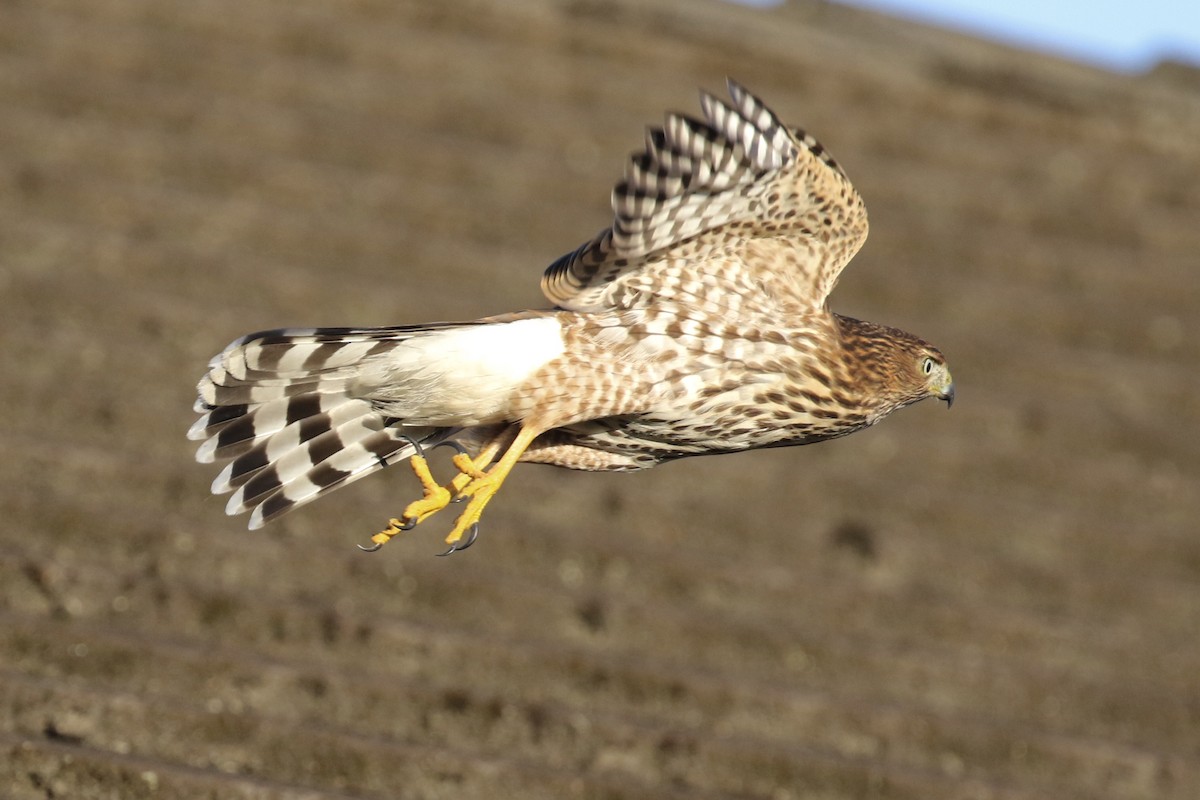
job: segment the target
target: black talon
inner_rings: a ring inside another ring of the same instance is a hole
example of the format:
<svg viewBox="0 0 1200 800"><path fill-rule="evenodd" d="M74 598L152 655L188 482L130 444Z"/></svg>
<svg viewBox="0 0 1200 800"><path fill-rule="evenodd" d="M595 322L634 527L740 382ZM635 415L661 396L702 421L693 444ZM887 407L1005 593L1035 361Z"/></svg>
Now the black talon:
<svg viewBox="0 0 1200 800"><path fill-rule="evenodd" d="M450 545L448 549L443 553L435 554L439 557L444 557L467 549L474 544L478 536L479 526L478 521L471 526L466 542L462 543L456 542Z"/></svg>
<svg viewBox="0 0 1200 800"><path fill-rule="evenodd" d="M425 447L422 447L420 442L406 433L396 434L396 438L405 441L413 447L413 455L425 458ZM456 541L446 552L439 555L448 555L457 551L463 551L474 544L477 525L472 525L472 534L465 545L458 547ZM452 447L465 456L469 456L467 449L453 440L447 440L432 446L430 450L436 450L440 447ZM398 531L414 529L419 521L415 517L398 524L393 520L390 526ZM373 553L383 546L383 542L377 542L367 548L361 545L355 546L365 553ZM378 457L380 467L385 467L389 464L384 457ZM457 503L461 500L456 498L452 503Z"/></svg>
<svg viewBox="0 0 1200 800"><path fill-rule="evenodd" d="M470 455L466 448L462 444L457 441L452 439L448 439L433 446L431 449L436 449L442 447L450 447L456 450L460 454L469 456Z"/></svg>
<svg viewBox="0 0 1200 800"><path fill-rule="evenodd" d="M425 458L425 452L420 442L406 434L399 434L398 438L407 441L414 449L416 455Z"/></svg>
<svg viewBox="0 0 1200 800"><path fill-rule="evenodd" d="M479 531L479 523L475 521L470 528L467 541L458 548L459 552L467 549L473 545L478 537Z"/></svg>

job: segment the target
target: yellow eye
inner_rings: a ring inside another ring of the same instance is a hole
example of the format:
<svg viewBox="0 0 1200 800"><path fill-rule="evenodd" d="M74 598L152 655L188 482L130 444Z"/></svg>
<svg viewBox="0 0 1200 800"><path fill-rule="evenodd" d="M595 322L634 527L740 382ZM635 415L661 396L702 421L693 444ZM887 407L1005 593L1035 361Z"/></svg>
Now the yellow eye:
<svg viewBox="0 0 1200 800"><path fill-rule="evenodd" d="M922 367L924 374L929 375L933 371L934 363L933 358L925 357Z"/></svg>

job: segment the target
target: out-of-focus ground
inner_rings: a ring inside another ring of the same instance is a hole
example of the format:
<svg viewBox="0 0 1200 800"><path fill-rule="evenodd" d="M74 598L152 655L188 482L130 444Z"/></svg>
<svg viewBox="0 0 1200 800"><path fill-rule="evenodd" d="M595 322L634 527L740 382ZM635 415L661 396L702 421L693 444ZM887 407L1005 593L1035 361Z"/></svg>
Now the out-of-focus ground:
<svg viewBox="0 0 1200 800"><path fill-rule="evenodd" d="M0 5L0 365L5 409L0 441L0 793L11 798L1196 798L1200 792L1200 97L1189 69L1121 77L821 3L796 2L770 12L694 0L467 3L14 0ZM192 389L210 355L246 331L276 326L417 323L541 306L540 269L608 223L608 191L665 107L693 111L697 85L720 91L728 73L822 139L854 178L872 213L872 237L833 297L836 311L909 329L942 346L959 382L955 409L924 403L861 435L819 446L686 461L631 477L520 467L489 509L480 542L467 553L437 560L445 523L431 522L369 557L354 549L417 491L405 469L377 475L251 535L206 492L215 470L192 463Z"/></svg>

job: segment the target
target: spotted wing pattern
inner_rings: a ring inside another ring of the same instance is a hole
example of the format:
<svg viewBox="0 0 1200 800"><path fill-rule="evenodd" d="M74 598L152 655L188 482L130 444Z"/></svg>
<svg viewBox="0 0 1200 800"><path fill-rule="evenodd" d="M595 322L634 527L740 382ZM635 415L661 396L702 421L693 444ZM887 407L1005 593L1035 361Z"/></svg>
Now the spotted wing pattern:
<svg viewBox="0 0 1200 800"><path fill-rule="evenodd" d="M653 270L679 256L695 259L697 271L705 268L699 260L720 247L756 239L770 240L786 253L783 262L796 265L805 275L797 283L810 305L820 305L836 283L837 275L862 244L867 232L866 208L840 167L812 136L784 125L762 101L733 81L728 83L732 104L706 93L701 94L702 121L679 113L668 114L663 127L648 129L645 151L634 156L612 196L614 223L592 240L554 262L545 272L541 285L546 296L559 307L577 311L594 311L612 308L624 278ZM762 259L762 264L744 263L746 269L774 269L773 259Z"/></svg>

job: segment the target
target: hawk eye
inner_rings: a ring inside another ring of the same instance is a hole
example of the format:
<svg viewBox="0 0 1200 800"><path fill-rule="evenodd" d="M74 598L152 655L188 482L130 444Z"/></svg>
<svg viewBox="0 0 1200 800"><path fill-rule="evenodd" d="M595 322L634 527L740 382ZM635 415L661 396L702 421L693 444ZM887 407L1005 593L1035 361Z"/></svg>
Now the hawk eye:
<svg viewBox="0 0 1200 800"><path fill-rule="evenodd" d="M922 367L923 373L927 375L931 373L933 369L934 363L933 358L925 357Z"/></svg>

